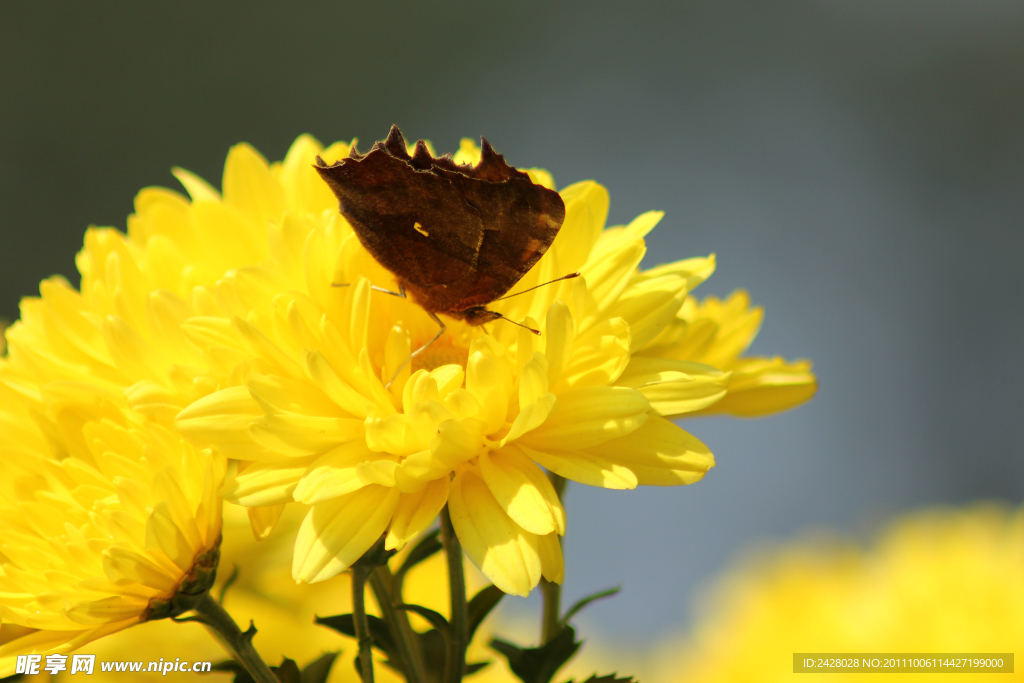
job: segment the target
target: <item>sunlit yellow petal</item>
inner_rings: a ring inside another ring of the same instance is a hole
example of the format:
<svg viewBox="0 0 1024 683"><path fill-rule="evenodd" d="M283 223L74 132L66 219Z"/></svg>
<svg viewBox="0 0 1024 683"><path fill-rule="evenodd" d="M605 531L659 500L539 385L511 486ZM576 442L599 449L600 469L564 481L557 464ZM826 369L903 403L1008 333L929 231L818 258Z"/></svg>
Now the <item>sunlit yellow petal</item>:
<svg viewBox="0 0 1024 683"><path fill-rule="evenodd" d="M573 450L586 448L629 433L640 427L646 420L650 405L647 399L638 391L622 387L586 387L564 391L558 395L558 409L539 427L523 437L524 443L538 449Z"/></svg>
<svg viewBox="0 0 1024 683"><path fill-rule="evenodd" d="M782 358L749 358L734 364L726 396L703 410L704 413L725 413L742 417L758 417L790 409L810 400L817 392L817 379L811 371L811 363L807 361L788 363Z"/></svg>
<svg viewBox="0 0 1024 683"><path fill-rule="evenodd" d="M634 489L638 484L638 478L629 468L588 452L580 451L569 451L560 453L539 451L524 445L519 445L523 452L530 458L548 470L573 481L593 486L612 489Z"/></svg>
<svg viewBox="0 0 1024 683"><path fill-rule="evenodd" d="M512 520L531 533L542 535L553 533L563 534L565 529L565 515L558 497L546 475L516 447L508 447L498 451L482 454L479 459L480 473L495 499Z"/></svg>
<svg viewBox="0 0 1024 683"><path fill-rule="evenodd" d="M510 518L499 505L481 477L468 469L457 475L452 482L449 497L449 507L452 523L467 555L480 570L505 593L526 596L539 581L542 573L537 537L523 529Z"/></svg>
<svg viewBox="0 0 1024 683"><path fill-rule="evenodd" d="M711 406L725 396L731 375L701 363L638 356L632 358L625 372L618 378L617 385L638 389L649 401L653 412L664 417L692 413Z"/></svg>
<svg viewBox="0 0 1024 683"><path fill-rule="evenodd" d="M714 459L709 449L701 442L668 420L653 416L640 427L629 435L586 449L588 453L626 467L635 474L639 485L673 486L698 482L714 464Z"/></svg>
<svg viewBox="0 0 1024 683"><path fill-rule="evenodd" d="M434 522L448 499L450 480L444 477L432 481L417 491L401 494L385 544L386 549L400 549L409 541L416 537Z"/></svg>
<svg viewBox="0 0 1024 683"><path fill-rule="evenodd" d="M298 532L292 566L292 576L298 581L312 583L331 578L347 568L372 546L386 529L398 502L399 494L398 489L372 485L344 496L314 505L309 511Z"/></svg>

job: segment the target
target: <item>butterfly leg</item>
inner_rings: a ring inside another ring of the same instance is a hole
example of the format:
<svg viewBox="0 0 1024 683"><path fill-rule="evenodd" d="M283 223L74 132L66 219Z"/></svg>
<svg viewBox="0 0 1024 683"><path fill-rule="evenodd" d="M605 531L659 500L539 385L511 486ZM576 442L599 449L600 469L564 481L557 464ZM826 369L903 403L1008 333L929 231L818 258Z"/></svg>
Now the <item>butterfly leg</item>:
<svg viewBox="0 0 1024 683"><path fill-rule="evenodd" d="M424 351L442 336L446 329L445 324L433 312L427 311L428 315L434 322L438 324L439 328L436 334L427 342L419 348L411 353L408 359L398 368L385 386L385 389L388 389L402 370L418 355ZM404 287L401 292L404 294Z"/></svg>
<svg viewBox="0 0 1024 683"><path fill-rule="evenodd" d="M406 291L404 285L399 285L399 291L397 292L390 290L371 284L370 286L371 290L388 294L403 299L407 298ZM346 287L351 286L350 283L332 283L331 287Z"/></svg>
<svg viewBox="0 0 1024 683"><path fill-rule="evenodd" d="M404 285L400 285L398 292L379 287L375 285L370 285L371 290L380 292L384 293L404 299L407 298L406 291Z"/></svg>

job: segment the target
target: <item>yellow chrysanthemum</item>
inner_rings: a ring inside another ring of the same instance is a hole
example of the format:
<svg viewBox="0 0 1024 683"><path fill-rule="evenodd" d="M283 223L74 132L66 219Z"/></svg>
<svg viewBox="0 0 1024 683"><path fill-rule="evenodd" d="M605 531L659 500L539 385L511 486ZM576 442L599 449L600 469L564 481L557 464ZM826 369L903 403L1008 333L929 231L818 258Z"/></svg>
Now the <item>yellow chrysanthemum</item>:
<svg viewBox="0 0 1024 683"><path fill-rule="evenodd" d="M763 554L722 581L714 599L704 606L707 616L681 658L679 642L667 644L663 670L651 680L698 682L728 681L853 680L858 674L793 674L792 657L794 652L878 653L1001 653L1019 651L1024 635L1024 510L1011 513L989 505L970 509L923 512L894 523L874 549L867 553L848 543L799 543L769 555ZM872 673L871 681L905 680L906 674ZM986 680L993 674L958 674L958 678ZM1024 678L1019 666L1013 680Z"/></svg>
<svg viewBox="0 0 1024 683"><path fill-rule="evenodd" d="M285 656L304 666L328 652L340 652L331 670L328 683L356 683L361 680L353 662L358 651L354 640L313 622L315 618L351 612L351 592L345 585L350 578L343 574L335 582L297 586L291 575L292 539L302 517L300 506L286 513L272 536L257 543L252 537L244 510L232 505L225 506L219 582L222 586L236 565L240 571L225 596L224 606L239 625L253 621L258 629L252 643L266 663L277 666ZM174 623L167 619L146 623L101 639L79 651L97 655L97 661L172 661L176 660L223 662L230 654L198 623ZM407 601L447 614L448 604L446 569L442 552L414 567L405 578L403 594ZM483 683L517 681L500 660L493 663L473 678ZM469 653L469 661L486 661L495 655L485 647L490 631L486 622L478 631ZM161 672L117 673L117 678L126 682L168 680ZM375 666L375 679L381 683L399 683L405 679L385 665ZM487 585L480 574L469 573L470 592ZM233 674L207 674L214 681L230 681ZM380 615L371 593L368 600L369 613ZM74 681L81 677L64 672L56 680ZM395 569L405 558L403 553L391 559Z"/></svg>
<svg viewBox="0 0 1024 683"><path fill-rule="evenodd" d="M13 673L17 654L66 653L90 641L145 620L169 616L187 609L191 599L211 585L217 562L221 523L218 493L224 474L224 459L210 450L198 450L168 428L147 424L145 418L118 409L90 386L57 381L27 390L29 399L0 384L0 555L0 677Z"/></svg>
<svg viewBox="0 0 1024 683"><path fill-rule="evenodd" d="M55 279L42 283L41 298L24 301L21 320L8 332L11 366L0 377L12 385L67 380L89 384L113 402L174 428L199 447L212 447L234 461L223 495L250 508L254 531L262 535L272 527L284 504L295 500L312 506L297 536L292 574L307 583L326 579L347 568L385 531L389 548L399 548L430 524L446 502L465 551L490 579L507 592L525 595L543 576L561 582L562 563L558 537L565 529L565 513L541 467L578 482L613 488L693 483L714 464L708 448L666 418L705 410L727 395L731 373L677 354L663 331L693 324L679 315L689 291L713 270L713 259L694 259L639 272L645 236L662 214L646 213L627 226L604 230L608 193L593 181L562 189L567 216L556 242L515 289L524 289L579 269L583 276L498 303L495 310L543 330L540 339L513 325L492 324L487 331L451 321L444 336L385 388L385 384L437 327L411 302L371 292L370 285L389 286L392 278L364 250L311 164L318 153L329 162L347 155L349 145L338 143L325 150L308 135L297 140L282 163L269 165L247 144L232 148L225 167L222 195L191 173L175 171L192 200L158 187L140 192L125 236L111 229L91 229L79 259L81 294ZM474 162L480 151L466 140L455 161ZM534 181L552 186L550 175L534 170Z"/></svg>

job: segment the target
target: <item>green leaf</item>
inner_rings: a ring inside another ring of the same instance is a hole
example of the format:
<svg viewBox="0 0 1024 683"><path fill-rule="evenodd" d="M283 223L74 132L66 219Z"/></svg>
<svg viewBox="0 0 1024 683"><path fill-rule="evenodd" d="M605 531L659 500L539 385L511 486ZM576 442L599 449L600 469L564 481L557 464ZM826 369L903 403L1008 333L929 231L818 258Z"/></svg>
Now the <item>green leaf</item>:
<svg viewBox="0 0 1024 683"><path fill-rule="evenodd" d="M574 603L561 619L562 625L567 625L570 619L591 603L597 600L612 596L616 594L621 590L621 585L616 587L595 593L585 597Z"/></svg>
<svg viewBox="0 0 1024 683"><path fill-rule="evenodd" d="M432 628L424 633L417 634L420 650L423 656L425 672L429 683L441 683L448 655L446 638L440 631Z"/></svg>
<svg viewBox="0 0 1024 683"><path fill-rule="evenodd" d="M385 654L390 662L399 661L397 650L386 622L381 618L371 615L367 615L369 629L373 642L373 646ZM321 618L317 616L314 620L316 624L323 625L355 639L355 627L352 613Z"/></svg>
<svg viewBox="0 0 1024 683"><path fill-rule="evenodd" d="M476 631L482 622L490 612L501 600L504 597L505 593L495 586L491 585L479 591L469 602L467 607L468 615L468 641L471 642Z"/></svg>
<svg viewBox="0 0 1024 683"><path fill-rule="evenodd" d="M301 672L301 683L326 683L329 673L334 662L340 652L327 652L319 658L308 664Z"/></svg>
<svg viewBox="0 0 1024 683"><path fill-rule="evenodd" d="M491 641L491 647L505 656L513 673L525 683L549 683L555 674L577 651L582 643L575 638L575 630L567 624L556 637L544 645L536 648L521 648L511 643L496 638Z"/></svg>
<svg viewBox="0 0 1024 683"><path fill-rule="evenodd" d="M233 683L256 683L251 676L239 663L234 660L225 660L212 665L211 672L229 672L234 673Z"/></svg>
<svg viewBox="0 0 1024 683"><path fill-rule="evenodd" d="M633 677L631 676L623 678L618 677L617 673L599 676L595 673L582 683L637 683ZM571 679L565 683L575 683L575 679Z"/></svg>
<svg viewBox="0 0 1024 683"><path fill-rule="evenodd" d="M397 609L409 611L413 612L421 616L425 619L436 629L443 634L446 638L450 636L450 627L446 618L439 613L419 605L405 604L399 604L394 606Z"/></svg>
<svg viewBox="0 0 1024 683"><path fill-rule="evenodd" d="M302 678L296 663L287 657L283 657L281 665L268 667L281 683L306 683ZM238 662L234 660L226 660L213 665L210 669L215 672L229 672L234 673L233 683L256 683L248 671Z"/></svg>
<svg viewBox="0 0 1024 683"><path fill-rule="evenodd" d="M271 670L282 683L302 683L299 669L295 661L289 658L284 657L281 664L277 667L271 667Z"/></svg>

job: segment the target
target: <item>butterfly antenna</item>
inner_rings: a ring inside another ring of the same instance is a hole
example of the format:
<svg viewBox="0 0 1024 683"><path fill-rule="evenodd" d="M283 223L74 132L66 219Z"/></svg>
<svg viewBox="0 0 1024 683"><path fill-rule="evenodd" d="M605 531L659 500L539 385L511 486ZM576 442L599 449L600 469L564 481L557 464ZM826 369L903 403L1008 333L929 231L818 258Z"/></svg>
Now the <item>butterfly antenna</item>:
<svg viewBox="0 0 1024 683"><path fill-rule="evenodd" d="M496 301L499 301L511 298L528 292L541 287L557 282L578 277L582 273L578 272L575 272L535 286L519 292L496 299Z"/></svg>
<svg viewBox="0 0 1024 683"><path fill-rule="evenodd" d="M500 319L507 321L513 324L528 330L536 335L540 336L541 332L538 330L521 323L515 321L502 315L497 314ZM564 277L559 279L565 279ZM491 311L493 313L497 312Z"/></svg>

